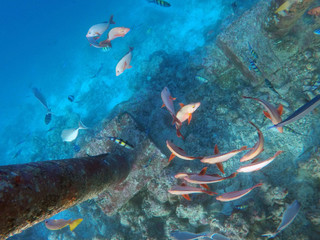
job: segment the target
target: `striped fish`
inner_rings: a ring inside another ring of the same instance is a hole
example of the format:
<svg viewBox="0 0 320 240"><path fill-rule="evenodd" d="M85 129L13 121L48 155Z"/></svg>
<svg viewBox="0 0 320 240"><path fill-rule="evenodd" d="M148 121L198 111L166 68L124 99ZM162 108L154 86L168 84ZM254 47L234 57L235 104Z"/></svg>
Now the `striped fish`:
<svg viewBox="0 0 320 240"><path fill-rule="evenodd" d="M261 73L260 69L258 68L254 60L250 59L248 59L249 63L250 63L249 66L249 70L252 70L256 72L257 73Z"/></svg>
<svg viewBox="0 0 320 240"><path fill-rule="evenodd" d="M109 139L110 140L128 149L133 150L134 148L134 147L123 140L119 138L113 137L108 137Z"/></svg>
<svg viewBox="0 0 320 240"><path fill-rule="evenodd" d="M314 109L319 105L320 105L320 95L317 95L317 96L307 103L298 109L293 113L286 119L277 124L270 127L269 128L277 127L282 127L288 124L298 120L302 118Z"/></svg>
<svg viewBox="0 0 320 240"><path fill-rule="evenodd" d="M248 43L248 48L251 55L253 58L253 60L255 63L258 58L258 55L257 54L254 50L249 42Z"/></svg>
<svg viewBox="0 0 320 240"><path fill-rule="evenodd" d="M171 5L171 4L165 1L161 0L146 0L150 3L154 3L163 7L170 7Z"/></svg>

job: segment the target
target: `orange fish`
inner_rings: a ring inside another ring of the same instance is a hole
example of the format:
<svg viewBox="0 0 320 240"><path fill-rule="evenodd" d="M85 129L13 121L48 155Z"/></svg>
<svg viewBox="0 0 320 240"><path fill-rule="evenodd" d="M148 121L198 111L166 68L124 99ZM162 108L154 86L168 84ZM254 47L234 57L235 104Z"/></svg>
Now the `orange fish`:
<svg viewBox="0 0 320 240"><path fill-rule="evenodd" d="M206 172L208 167L204 167L200 172L199 174L187 173L179 173L175 175L175 179L176 178L182 179L181 178L190 183L199 184L203 187L209 190L208 184L224 181L224 180L234 178L237 174L236 172L227 177L221 177L220 175L216 174L206 175Z"/></svg>
<svg viewBox="0 0 320 240"><path fill-rule="evenodd" d="M176 116L178 120L182 123L188 119L188 124L190 124L190 120L191 122L193 112L197 110L197 109L200 105L200 102L196 102L198 103L193 103L186 105L180 103L181 109L177 112Z"/></svg>
<svg viewBox="0 0 320 240"><path fill-rule="evenodd" d="M181 195L186 199L189 201L191 201L189 194L198 193L205 193L212 196L217 193L211 191L203 190L204 189L188 186L184 183L183 183L179 186L173 186L168 192L175 195Z"/></svg>
<svg viewBox="0 0 320 240"><path fill-rule="evenodd" d="M310 15L319 16L320 14L320 6L318 7L316 7L308 11L309 16Z"/></svg>
<svg viewBox="0 0 320 240"><path fill-rule="evenodd" d="M250 160L254 158L259 155L263 150L264 152L264 138L262 133L258 127L250 121L249 123L251 124L257 129L259 138L258 141L251 150L244 155L240 160L240 162L242 162Z"/></svg>
<svg viewBox="0 0 320 240"><path fill-rule="evenodd" d="M244 190L236 191L225 193L215 198L217 199L217 200L225 202L230 201L232 201L240 198L246 195L251 192L254 188L259 187L263 185L264 184L260 183L250 188Z"/></svg>
<svg viewBox="0 0 320 240"><path fill-rule="evenodd" d="M246 150L247 148L248 147L244 146L242 148L235 150L229 152L224 154L220 154L217 145L215 145L214 153L215 154L211 156L207 156L201 159L201 162L211 164L216 164L219 169L223 174L224 172L222 162L226 161L236 155L242 151Z"/></svg>
<svg viewBox="0 0 320 240"><path fill-rule="evenodd" d="M241 96L244 98L251 99L255 100L259 102L264 106L267 111L263 111L264 115L271 120L274 125L276 125L282 121L281 114L282 116L283 110L283 106L280 104L277 110L277 108L276 108L272 105L264 100L256 98L244 96ZM281 127L277 127L278 131L281 133L283 132L283 128Z"/></svg>
<svg viewBox="0 0 320 240"><path fill-rule="evenodd" d="M129 69L133 67L130 64L132 58L132 54L133 48L131 47L130 46L129 51L118 63L116 67L116 76L118 76L123 73L125 69Z"/></svg>
<svg viewBox="0 0 320 240"><path fill-rule="evenodd" d="M191 160L200 159L203 157L196 157L188 156L184 150L179 147L175 145L171 142L167 140L166 143L168 148L171 152L171 154L168 161L169 162L176 156L182 159L187 160Z"/></svg>
<svg viewBox="0 0 320 240"><path fill-rule="evenodd" d="M114 28L113 28L109 31L108 36L106 40L102 41L99 43L100 45L112 47L110 42L116 38L120 37L124 37L130 30L129 28L121 27L116 27Z"/></svg>

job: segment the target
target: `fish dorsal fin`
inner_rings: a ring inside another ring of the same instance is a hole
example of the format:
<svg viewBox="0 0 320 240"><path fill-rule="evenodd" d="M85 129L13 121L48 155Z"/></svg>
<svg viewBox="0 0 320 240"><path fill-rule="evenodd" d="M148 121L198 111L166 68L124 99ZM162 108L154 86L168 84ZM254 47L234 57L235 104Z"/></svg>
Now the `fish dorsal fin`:
<svg viewBox="0 0 320 240"><path fill-rule="evenodd" d="M250 163L257 163L259 160L259 158L257 158Z"/></svg>
<svg viewBox="0 0 320 240"><path fill-rule="evenodd" d="M183 103L180 103L178 104L182 107L181 108L185 106Z"/></svg>
<svg viewBox="0 0 320 240"><path fill-rule="evenodd" d="M206 172L208 167L204 167L200 172L199 175L205 175Z"/></svg>
<svg viewBox="0 0 320 240"><path fill-rule="evenodd" d="M277 110L280 116L282 115L283 111L283 105L281 104L279 104L279 106Z"/></svg>
<svg viewBox="0 0 320 240"><path fill-rule="evenodd" d="M216 163L216 165L220 171L224 174L225 174L224 170L223 165L222 163Z"/></svg>
<svg viewBox="0 0 320 240"><path fill-rule="evenodd" d="M217 144L215 144L214 151L215 156L216 155L219 154L219 150Z"/></svg>
<svg viewBox="0 0 320 240"><path fill-rule="evenodd" d="M264 111L263 110L264 115L268 118L271 119L271 117L269 113L270 112Z"/></svg>
<svg viewBox="0 0 320 240"><path fill-rule="evenodd" d="M182 195L186 200L191 201L190 196L188 194L184 194Z"/></svg>
<svg viewBox="0 0 320 240"><path fill-rule="evenodd" d="M218 177L222 178L223 177L218 174L212 174L209 176Z"/></svg>
<svg viewBox="0 0 320 240"><path fill-rule="evenodd" d="M187 183L181 183L181 187L182 185L183 187L188 185L185 184Z"/></svg>
<svg viewBox="0 0 320 240"><path fill-rule="evenodd" d="M168 161L169 162L176 156L174 155L176 154L172 153L171 154Z"/></svg>

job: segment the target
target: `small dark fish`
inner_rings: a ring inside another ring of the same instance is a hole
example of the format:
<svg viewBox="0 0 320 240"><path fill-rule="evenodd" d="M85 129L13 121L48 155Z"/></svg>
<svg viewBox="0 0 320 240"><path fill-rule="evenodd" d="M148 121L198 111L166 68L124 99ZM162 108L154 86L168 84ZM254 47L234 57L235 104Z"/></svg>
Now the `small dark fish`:
<svg viewBox="0 0 320 240"><path fill-rule="evenodd" d="M320 35L320 28L315 30L314 29L314 34L319 35Z"/></svg>
<svg viewBox="0 0 320 240"><path fill-rule="evenodd" d="M69 101L72 102L73 102L75 97L73 95L69 95L68 98Z"/></svg>
<svg viewBox="0 0 320 240"><path fill-rule="evenodd" d="M292 204L288 206L283 215L282 220L276 231L273 233L266 234L262 235L262 236L270 238L274 238L277 235L289 225L290 225L297 215L299 211L301 206L299 202L296 199Z"/></svg>
<svg viewBox="0 0 320 240"><path fill-rule="evenodd" d="M48 107L47 102L45 98L41 92L36 88L34 88L36 87L32 88L33 93L36 98L42 103L44 107L48 110Z"/></svg>
<svg viewBox="0 0 320 240"><path fill-rule="evenodd" d="M239 210L246 210L244 209L248 208L249 205L247 204L244 204L240 205L236 205L235 204L234 209Z"/></svg>
<svg viewBox="0 0 320 240"><path fill-rule="evenodd" d="M293 122L298 120L302 118L314 109L320 104L320 94L308 102L298 109L293 113L286 119L279 123L268 128L278 127L282 127Z"/></svg>
<svg viewBox="0 0 320 240"><path fill-rule="evenodd" d="M171 5L171 4L165 1L161 0L146 0L150 3L154 3L163 7L170 7Z"/></svg>
<svg viewBox="0 0 320 240"><path fill-rule="evenodd" d="M249 66L249 70L253 70L257 73L261 73L260 69L258 68L254 60L250 59L249 60L249 64L250 62Z"/></svg>
<svg viewBox="0 0 320 240"><path fill-rule="evenodd" d="M48 125L51 121L52 117L52 113L49 111L45 116L45 124Z"/></svg>
<svg viewBox="0 0 320 240"><path fill-rule="evenodd" d="M74 144L73 148L74 146L74 151L77 152L78 152L82 149L81 148L79 145L75 144Z"/></svg>
<svg viewBox="0 0 320 240"><path fill-rule="evenodd" d="M133 150L134 147L123 140L118 138L112 137L108 137L110 140L128 149Z"/></svg>
<svg viewBox="0 0 320 240"><path fill-rule="evenodd" d="M98 70L97 71L91 78L96 78L99 74L103 68L103 64L102 62ZM108 46L106 47L101 48L104 50L102 51L108 51L112 48Z"/></svg>
<svg viewBox="0 0 320 240"><path fill-rule="evenodd" d="M280 96L280 95L275 89L271 82L267 79L265 77L265 83L267 86L267 87Z"/></svg>
<svg viewBox="0 0 320 240"><path fill-rule="evenodd" d="M253 60L255 63L258 58L258 55L257 54L254 50L249 42L248 43L248 48L251 55L253 58Z"/></svg>
<svg viewBox="0 0 320 240"><path fill-rule="evenodd" d="M232 3L231 6L234 13L236 13L238 6L236 1Z"/></svg>
<svg viewBox="0 0 320 240"><path fill-rule="evenodd" d="M13 159L17 158L21 153L22 152L22 148L18 150L13 157Z"/></svg>
<svg viewBox="0 0 320 240"><path fill-rule="evenodd" d="M53 127L51 127L51 128L46 131L49 132L50 132L58 127L55 126Z"/></svg>

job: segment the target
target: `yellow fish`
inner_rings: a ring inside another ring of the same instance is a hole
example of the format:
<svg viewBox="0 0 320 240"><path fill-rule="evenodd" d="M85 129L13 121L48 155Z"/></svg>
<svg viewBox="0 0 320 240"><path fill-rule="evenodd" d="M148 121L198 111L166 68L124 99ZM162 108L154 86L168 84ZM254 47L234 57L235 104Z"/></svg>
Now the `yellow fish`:
<svg viewBox="0 0 320 240"><path fill-rule="evenodd" d="M279 13L278 12L286 10L287 11L289 10L293 3L297 2L297 0L288 0L284 2L275 12L275 13Z"/></svg>
<svg viewBox="0 0 320 240"><path fill-rule="evenodd" d="M58 230L63 228L69 225L71 231L72 231L84 220L81 218L74 220L69 219L71 220L59 219L55 220L53 219L49 219L45 220L45 226L50 230Z"/></svg>

